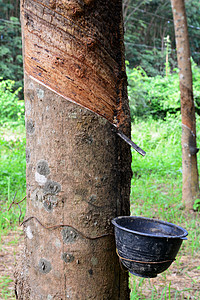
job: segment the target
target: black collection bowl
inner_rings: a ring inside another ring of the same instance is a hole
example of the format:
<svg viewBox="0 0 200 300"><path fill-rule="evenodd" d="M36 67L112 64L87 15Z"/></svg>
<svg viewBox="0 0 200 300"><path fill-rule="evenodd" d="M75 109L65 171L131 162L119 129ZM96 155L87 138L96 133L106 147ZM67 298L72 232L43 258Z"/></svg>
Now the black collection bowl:
<svg viewBox="0 0 200 300"><path fill-rule="evenodd" d="M148 218L133 216L119 216L111 221L115 228L115 236L117 253L122 263L129 271L131 273L137 276L149 278L155 277L160 273L168 269L174 260L179 250L183 240L187 240L186 236L189 235L187 231L181 227L167 222Z"/></svg>

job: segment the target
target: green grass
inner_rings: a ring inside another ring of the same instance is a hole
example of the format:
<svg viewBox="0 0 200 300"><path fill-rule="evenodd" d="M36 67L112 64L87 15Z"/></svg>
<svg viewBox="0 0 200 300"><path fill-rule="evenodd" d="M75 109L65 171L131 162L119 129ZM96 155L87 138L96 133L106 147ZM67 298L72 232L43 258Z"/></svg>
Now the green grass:
<svg viewBox="0 0 200 300"><path fill-rule="evenodd" d="M0 299L9 299L14 296L13 294L13 290L9 289L8 287L11 282L13 282L13 280L8 276L1 276L0 279L0 297L1 297Z"/></svg>
<svg viewBox="0 0 200 300"><path fill-rule="evenodd" d="M200 292L194 288L198 283L196 277L193 277L191 272L200 272L200 266L199 261L195 263L195 258L200 250L200 225L199 212L188 213L184 209L181 199L182 180L181 141L181 122L180 117L173 118L169 118L165 121L160 120L156 121L150 118L146 121L136 120L132 127L132 140L148 153L143 157L133 151L132 154L132 167L133 173L131 193L131 215L148 217L152 217L177 224L187 229L189 233L188 240L183 242L181 249L176 260L173 264L177 270L177 274L179 274L192 284L192 288L183 286L180 290L176 290L172 281L168 279L171 273L170 267L167 271L159 275L159 279L162 284L158 285L148 279L140 278L130 275L131 300L147 299L189 299L190 295L195 299L200 299ZM0 129L0 149L1 153L0 176L1 191L0 196L0 223L1 233L5 235L7 231L11 230L18 224L19 208L15 206L8 212L8 208L16 192L16 201L20 201L26 194L25 185L25 130L23 126L7 126ZM6 290L6 282L11 279L8 278L0 282L0 287L4 294L4 299L9 296L9 290ZM200 136L200 119L198 116L197 121L197 136ZM188 264L187 266L181 258L188 257ZM149 291L147 296L143 290L148 286ZM23 201L21 205L23 212L25 211L25 204Z"/></svg>
<svg viewBox="0 0 200 300"><path fill-rule="evenodd" d="M194 260L196 255L200 250L200 221L198 212L186 212L182 204L182 174L181 145L181 121L180 117L174 118L169 117L166 121L149 119L145 121L136 120L132 127L132 140L148 153L143 157L132 151L132 167L133 173L131 193L131 215L134 215L155 218L173 223L184 227L189 233L188 240L183 242L179 255L175 263L177 267L191 283L193 279L186 274ZM160 275L161 281L165 282L158 292L158 287L153 285L148 279L139 279L131 275L130 285L131 283L131 299L188 299L188 294L200 300L200 292L190 289L184 289L184 285L181 291L175 290L166 279L166 275L170 275L170 269ZM188 266L185 271L182 268L182 262L180 261L182 256L189 256ZM200 136L200 118L197 116L197 136ZM143 293L144 287L148 284L150 290L148 297ZM199 269L195 264L194 268ZM187 293L187 298L184 294Z"/></svg>
<svg viewBox="0 0 200 300"><path fill-rule="evenodd" d="M131 195L131 215L142 215L146 217L153 217L184 226L191 229L189 243L191 243L191 251L193 252L200 249L200 244L197 236L200 234L200 228L197 227L199 217L198 213L192 215L192 216L184 211L181 199L182 197L182 174L181 145L181 123L180 118L174 119L170 118L166 121L157 121L150 119L147 121L136 122L136 124L132 126L132 139L136 141L147 153L145 157L140 156L134 152L132 154L132 167L133 173ZM197 120L197 132L200 131L200 117Z"/></svg>
<svg viewBox="0 0 200 300"><path fill-rule="evenodd" d="M149 119L149 121L133 124L132 133L133 138L147 153L144 158L139 156L135 153L133 153L132 166L133 173L131 195L131 214L142 215L146 217L156 217L170 222L175 221L181 222L183 218L182 212L181 191L181 181L182 177L181 168L181 128L179 119L168 119L166 122Z"/></svg>
<svg viewBox="0 0 200 300"><path fill-rule="evenodd" d="M16 201L21 200L26 194L26 183L25 176L26 172L25 170L26 166L25 159L25 149L26 145L25 138L25 129L23 125L15 126L7 124L7 127L1 127L0 132L0 151L1 155L0 172L0 184L1 188L0 195L0 227L1 229L0 234L5 234L5 231L10 229L17 224L18 220L19 212L19 208L13 205L12 209L9 212L8 210L16 191ZM26 205L21 204L23 211L25 206Z"/></svg>

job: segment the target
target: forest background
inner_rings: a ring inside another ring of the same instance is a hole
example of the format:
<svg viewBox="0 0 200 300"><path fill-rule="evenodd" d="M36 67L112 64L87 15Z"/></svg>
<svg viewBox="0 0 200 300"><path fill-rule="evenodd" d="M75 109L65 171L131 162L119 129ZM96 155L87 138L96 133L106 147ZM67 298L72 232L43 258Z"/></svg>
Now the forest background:
<svg viewBox="0 0 200 300"><path fill-rule="evenodd" d="M180 100L177 83L178 76L175 39L172 13L170 1L158 0L146 0L142 1L134 0L123 0L125 40L125 49L127 64L127 71L129 82L129 96L132 119L136 116L142 116L151 115L156 118L164 118L169 113L175 113L180 110ZM23 99L23 67L20 20L19 11L19 0L0 0L0 77L2 81L8 79L14 81L14 90L20 88L19 98ZM200 61L200 14L199 16L200 2L197 0L186 0L185 3L187 13L191 55L193 63L194 83L196 112L200 114L200 101L198 89L198 68Z"/></svg>
<svg viewBox="0 0 200 300"><path fill-rule="evenodd" d="M140 158L137 153L132 153L133 159L132 166L133 174L131 196L131 214L159 218L185 227L189 232L189 239L183 246L179 258L172 269L165 272L160 281L149 281L144 290L143 279L131 278L130 282L132 299L179 299L183 297L190 299L200 299L200 285L199 281L200 273L199 256L200 244L199 240L200 228L199 214L200 204L200 198L194 202L194 211L185 212L181 200L181 131L180 98L175 39L171 3L167 0L123 0L126 62L127 66L128 88L132 122L132 139L147 152L146 158ZM9 252L11 244L16 250L20 239L12 236L11 231L16 230L20 212L18 205L7 211L14 197L18 200L22 200L26 193L25 180L25 135L23 89L23 67L20 20L19 11L19 0L0 0L0 142L1 159L0 168L0 236L2 244L0 250ZM197 144L199 144L200 128L200 23L200 0L185 0L188 22L188 26L192 63L194 96L197 124ZM0 279L0 299L13 299L12 274L7 272L5 268ZM23 201L20 207L24 214L25 206Z"/></svg>

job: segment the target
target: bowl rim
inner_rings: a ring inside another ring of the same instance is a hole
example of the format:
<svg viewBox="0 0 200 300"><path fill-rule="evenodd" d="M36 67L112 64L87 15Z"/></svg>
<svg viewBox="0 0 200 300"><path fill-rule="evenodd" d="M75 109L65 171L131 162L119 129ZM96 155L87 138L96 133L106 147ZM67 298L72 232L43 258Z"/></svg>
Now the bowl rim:
<svg viewBox="0 0 200 300"><path fill-rule="evenodd" d="M132 233L143 236L147 236L157 238L162 238L183 239L187 239L186 237L188 234L187 230L186 230L180 226L177 225L166 221L158 220L160 219L149 218L138 216L119 216L111 220L112 224L118 228L122 230L127 232ZM182 230L183 234L179 235L180 236L174 235L176 236L168 235L164 235L166 234L160 235L156 235L148 233L144 233L139 231L135 231L122 226L118 224L117 225L117 220L119 220L120 219L140 219L144 220L153 221L156 223L162 224L175 227L181 230Z"/></svg>

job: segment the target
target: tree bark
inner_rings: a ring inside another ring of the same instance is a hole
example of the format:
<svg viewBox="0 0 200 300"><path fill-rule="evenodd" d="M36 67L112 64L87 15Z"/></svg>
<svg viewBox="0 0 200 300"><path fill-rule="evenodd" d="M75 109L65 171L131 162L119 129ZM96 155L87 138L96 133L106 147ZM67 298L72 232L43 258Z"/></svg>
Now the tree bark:
<svg viewBox="0 0 200 300"><path fill-rule="evenodd" d="M128 273L121 269L116 252L111 219L119 215L129 215L129 201L131 173L131 155L129 146L116 135L110 122L104 118L71 101L73 95L84 99L88 84L94 99L99 92L121 103L123 111L123 132L130 137L130 120L125 75L121 1L88 1L50 1L22 0L21 5L21 14L23 35L25 85L26 127L27 141L26 156L27 164L27 208L24 224L25 248L21 262L15 274L17 299L79 299L104 299L121 300L129 299ZM41 69L41 62L45 52L51 59L55 53L51 71L58 75L55 79L56 83L52 88L48 81L52 74ZM62 83L58 81L60 72L65 72L66 82L66 89L63 96L54 87ZM109 76L112 70L116 70L110 80ZM55 43L60 40L60 45ZM76 70L72 68L76 64Z"/></svg>
<svg viewBox="0 0 200 300"><path fill-rule="evenodd" d="M174 22L177 52L178 63L181 100L182 129L182 173L183 177L182 196L183 202L187 210L193 208L194 199L198 197L199 191L199 182L198 173L197 162L196 133L196 128L195 109L193 97L192 78L189 41L188 35L187 20L184 0L171 0Z"/></svg>

